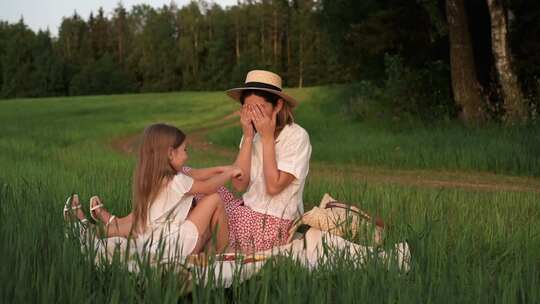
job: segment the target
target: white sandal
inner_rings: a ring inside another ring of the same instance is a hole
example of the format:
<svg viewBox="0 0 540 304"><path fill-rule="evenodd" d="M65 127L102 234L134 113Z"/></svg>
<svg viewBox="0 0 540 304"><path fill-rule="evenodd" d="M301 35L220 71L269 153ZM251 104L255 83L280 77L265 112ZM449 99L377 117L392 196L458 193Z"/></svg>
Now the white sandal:
<svg viewBox="0 0 540 304"><path fill-rule="evenodd" d="M101 201L99 197L97 196L92 196L90 199L89 205L90 207L90 216L97 222L102 222L94 215L94 211L104 207L104 205L99 201ZM108 228L108 226L112 223L115 218L116 220L116 216L111 214L106 224L105 222L105 227ZM96 200L96 198L99 202L99 204L95 205L93 205L94 200Z"/></svg>
<svg viewBox="0 0 540 304"><path fill-rule="evenodd" d="M78 197L76 193L68 197L64 205L63 212L63 217L66 222L69 222L70 225L65 227L64 234L66 238L70 238L74 236L78 238L83 245L86 244L86 240L88 236L88 232L91 224L87 218L79 219L80 218L72 213L77 210L82 208L81 203L73 207L72 202L73 198ZM75 218L77 221L73 221ZM77 230L72 230L74 228Z"/></svg>
<svg viewBox="0 0 540 304"><path fill-rule="evenodd" d="M64 205L63 212L63 219L67 221L72 219L73 218L71 213L76 210L82 208L82 207L79 201L79 204L73 207L72 202L73 198L78 197L77 193L72 195L68 196ZM82 219L80 219L76 216L74 217L80 222L86 225L87 223L88 225L89 221L86 217Z"/></svg>

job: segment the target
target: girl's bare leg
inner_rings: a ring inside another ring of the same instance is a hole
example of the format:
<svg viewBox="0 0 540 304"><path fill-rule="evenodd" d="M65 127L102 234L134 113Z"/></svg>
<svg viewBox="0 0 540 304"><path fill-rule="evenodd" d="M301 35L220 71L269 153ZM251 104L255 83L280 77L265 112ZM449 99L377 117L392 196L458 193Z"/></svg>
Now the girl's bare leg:
<svg viewBox="0 0 540 304"><path fill-rule="evenodd" d="M218 203L216 207L216 210L213 215L211 221L212 232L216 234L216 251L220 253L224 252L228 248L229 238L228 221L228 217L225 211L224 205L221 199L218 194Z"/></svg>
<svg viewBox="0 0 540 304"><path fill-rule="evenodd" d="M107 236L110 237L119 236L128 238L131 232L133 220L133 216L132 213L131 213L126 216L121 218L116 218L107 226L106 227ZM107 218L107 221L102 222L107 223L109 218Z"/></svg>
<svg viewBox="0 0 540 304"><path fill-rule="evenodd" d="M220 253L225 251L227 249L229 236L228 225L228 220L220 196L217 194L212 194L206 196L197 202L197 205L189 212L187 219L191 221L196 227L199 233L199 237L193 253L199 253L206 248L213 250L209 243L214 232L216 237L215 250Z"/></svg>
<svg viewBox="0 0 540 304"><path fill-rule="evenodd" d="M112 216L103 206L93 211L94 215L104 224L110 223L106 227L106 237L113 237L117 236L126 238L130 235L133 221L133 217L132 213L131 213L124 217L116 217L109 223ZM92 206L97 205L102 202L98 199L94 200Z"/></svg>

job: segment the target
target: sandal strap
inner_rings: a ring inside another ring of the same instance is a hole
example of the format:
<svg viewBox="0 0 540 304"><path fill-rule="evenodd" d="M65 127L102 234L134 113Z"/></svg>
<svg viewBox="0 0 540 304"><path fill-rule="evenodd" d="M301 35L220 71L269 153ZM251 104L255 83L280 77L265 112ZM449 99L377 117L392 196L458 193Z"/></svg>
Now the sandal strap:
<svg viewBox="0 0 540 304"><path fill-rule="evenodd" d="M93 206L90 208L90 211L94 211L103 207L105 206L101 203L100 204Z"/></svg>
<svg viewBox="0 0 540 304"><path fill-rule="evenodd" d="M82 209L81 208L83 207L80 204L78 205L73 206L69 207L67 205L64 209L65 212L72 210Z"/></svg>
<svg viewBox="0 0 540 304"><path fill-rule="evenodd" d="M115 215L111 215L108 221L105 226L106 227L108 227L116 218L116 216Z"/></svg>

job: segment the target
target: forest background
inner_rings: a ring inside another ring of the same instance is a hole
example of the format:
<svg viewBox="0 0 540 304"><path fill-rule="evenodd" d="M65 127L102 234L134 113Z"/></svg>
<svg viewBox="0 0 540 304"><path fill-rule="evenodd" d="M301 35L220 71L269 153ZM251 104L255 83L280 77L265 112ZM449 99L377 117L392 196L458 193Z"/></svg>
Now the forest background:
<svg viewBox="0 0 540 304"><path fill-rule="evenodd" d="M268 69L282 75L285 86L296 87L350 83L355 93L347 102L347 111L357 118L372 116L373 100L384 103L380 108L391 109L390 113L377 113L402 120L412 116L425 121L460 118L465 124L477 124L489 121L527 122L536 120L540 88L540 3L536 1L514 0L413 0L409 1L383 0L354 1L350 0L247 0L226 8L204 1L194 1L182 8L173 3L157 9L144 4L133 6L129 11L119 3L112 13L99 8L88 16L73 15L63 18L57 38L46 31L34 32L27 27L22 19L17 23L0 22L0 97L7 98L109 94L140 92L162 92L188 90L223 90L243 82L246 71L253 69Z"/></svg>

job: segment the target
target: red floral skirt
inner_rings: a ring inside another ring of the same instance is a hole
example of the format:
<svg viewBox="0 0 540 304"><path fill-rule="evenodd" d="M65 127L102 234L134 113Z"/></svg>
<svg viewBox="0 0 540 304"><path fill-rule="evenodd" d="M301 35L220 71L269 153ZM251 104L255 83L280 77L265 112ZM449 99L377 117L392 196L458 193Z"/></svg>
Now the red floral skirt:
<svg viewBox="0 0 540 304"><path fill-rule="evenodd" d="M263 251L273 247L285 244L288 238L288 231L293 221L279 218L274 216L257 212L244 205L242 198L237 198L225 187L218 188L218 193L224 202L229 224L229 235L230 245L235 249L246 253L258 251Z"/></svg>
<svg viewBox="0 0 540 304"><path fill-rule="evenodd" d="M288 238L288 231L294 220L288 220L265 214L254 211L249 207L245 206L242 198L237 198L225 187L220 187L217 192L225 204L225 209L228 216L229 236L229 245L234 249L247 253L267 250L273 247L285 244ZM189 175L190 167L183 167L182 172ZM204 195L199 194L195 196L194 201L201 199Z"/></svg>

